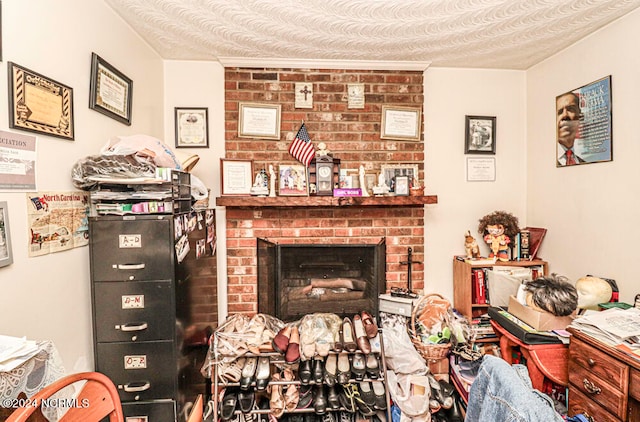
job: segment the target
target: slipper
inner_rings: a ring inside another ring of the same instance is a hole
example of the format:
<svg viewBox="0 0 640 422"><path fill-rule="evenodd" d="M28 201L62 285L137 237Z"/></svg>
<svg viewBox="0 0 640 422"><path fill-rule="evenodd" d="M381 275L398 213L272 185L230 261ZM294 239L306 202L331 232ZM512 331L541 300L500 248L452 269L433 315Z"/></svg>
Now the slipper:
<svg viewBox="0 0 640 422"><path fill-rule="evenodd" d="M220 413L221 418L223 421L227 421L231 419L235 413L237 401L237 393L232 389L226 389L223 399L221 408Z"/></svg>
<svg viewBox="0 0 640 422"><path fill-rule="evenodd" d="M378 334L378 327L374 321L370 313L366 311L362 311L361 314L362 323L363 323L365 331L368 337L372 339Z"/></svg>
<svg viewBox="0 0 640 422"><path fill-rule="evenodd" d="M273 339L272 344L273 349L279 353L285 354L288 346L292 327L290 326L286 326L280 330Z"/></svg>

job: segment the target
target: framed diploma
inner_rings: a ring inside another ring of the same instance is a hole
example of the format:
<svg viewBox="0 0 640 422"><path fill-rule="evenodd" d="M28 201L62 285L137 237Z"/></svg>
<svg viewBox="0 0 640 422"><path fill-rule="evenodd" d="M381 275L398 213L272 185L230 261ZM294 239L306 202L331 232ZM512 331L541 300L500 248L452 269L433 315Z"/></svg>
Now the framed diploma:
<svg viewBox="0 0 640 422"><path fill-rule="evenodd" d="M280 139L280 123L281 105L263 104L240 103L239 108L239 117L238 136L243 137L274 139Z"/></svg>
<svg viewBox="0 0 640 422"><path fill-rule="evenodd" d="M421 117L421 109L415 108L382 106L382 111L381 134L381 139L410 140L420 141Z"/></svg>
<svg viewBox="0 0 640 422"><path fill-rule="evenodd" d="M9 128L19 129L72 140L74 139L73 94L72 88L11 62L8 62L9 96Z"/></svg>
<svg viewBox="0 0 640 422"><path fill-rule="evenodd" d="M132 80L126 76L95 53L92 53L91 75L90 88L90 100L89 107L126 125L131 125L132 85Z"/></svg>
<svg viewBox="0 0 640 422"><path fill-rule="evenodd" d="M184 148L205 147L209 147L208 136L208 108L181 108L175 107L175 125L176 139L175 144L176 148Z"/></svg>
<svg viewBox="0 0 640 422"><path fill-rule="evenodd" d="M251 193L253 174L253 164L252 160L229 159L221 159L221 195L244 195L249 196Z"/></svg>
<svg viewBox="0 0 640 422"><path fill-rule="evenodd" d="M9 265L13 262L13 257L11 244L11 240L9 228L9 218L7 204L6 200L5 201L0 202L0 267L3 267Z"/></svg>
<svg viewBox="0 0 640 422"><path fill-rule="evenodd" d="M496 168L495 157L481 158L475 158L467 157L466 169L467 177L467 181L472 182L494 182L496 179Z"/></svg>

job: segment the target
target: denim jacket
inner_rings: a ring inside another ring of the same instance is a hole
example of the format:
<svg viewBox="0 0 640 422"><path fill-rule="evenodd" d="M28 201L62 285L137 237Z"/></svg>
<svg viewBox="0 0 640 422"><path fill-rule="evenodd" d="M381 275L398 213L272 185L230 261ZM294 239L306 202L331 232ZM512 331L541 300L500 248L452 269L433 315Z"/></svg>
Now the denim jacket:
<svg viewBox="0 0 640 422"><path fill-rule="evenodd" d="M485 355L479 369L478 374L470 389L469 398L465 422L562 422L563 418L555 410L549 397L533 388L526 367L522 365L511 365L499 358L489 355Z"/></svg>

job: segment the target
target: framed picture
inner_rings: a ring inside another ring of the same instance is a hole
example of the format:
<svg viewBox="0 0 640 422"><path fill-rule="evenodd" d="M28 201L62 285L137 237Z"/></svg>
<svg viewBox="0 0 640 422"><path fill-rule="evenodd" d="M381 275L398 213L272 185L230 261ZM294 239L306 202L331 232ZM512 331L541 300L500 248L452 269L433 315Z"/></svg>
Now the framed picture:
<svg viewBox="0 0 640 422"><path fill-rule="evenodd" d="M90 86L90 98L89 107L126 125L131 125L132 85L132 80L107 62L95 53L92 53L91 75Z"/></svg>
<svg viewBox="0 0 640 422"><path fill-rule="evenodd" d="M69 87L14 63L8 61L9 97L9 124L10 128L25 130L70 140L74 140L73 90Z"/></svg>
<svg viewBox="0 0 640 422"><path fill-rule="evenodd" d="M305 166L301 165L279 165L279 187L278 192L280 196L306 196L308 193L307 187L306 170Z"/></svg>
<svg viewBox="0 0 640 422"><path fill-rule="evenodd" d="M405 195L403 196L409 195L409 177L407 176L396 176L395 179L395 184L394 191L395 195Z"/></svg>
<svg viewBox="0 0 640 422"><path fill-rule="evenodd" d="M612 161L612 116L611 75L556 97L556 128L557 132L556 153L556 167L562 167L581 164Z"/></svg>
<svg viewBox="0 0 640 422"><path fill-rule="evenodd" d="M496 154L496 117L486 116L469 116L468 114L465 118L465 154Z"/></svg>
<svg viewBox="0 0 640 422"><path fill-rule="evenodd" d="M251 191L253 175L253 160L228 159L221 159L221 195L250 195Z"/></svg>
<svg viewBox="0 0 640 422"><path fill-rule="evenodd" d="M496 168L495 157L485 157L481 158L471 157L467 157L466 168L466 178L468 182L492 182L496 180Z"/></svg>
<svg viewBox="0 0 640 422"><path fill-rule="evenodd" d="M175 144L176 148L205 148L209 146L208 133L208 108L183 108L175 107Z"/></svg>
<svg viewBox="0 0 640 422"><path fill-rule="evenodd" d="M9 224L9 219L7 203L6 201L1 201L0 204L0 268L11 264L13 261L10 233Z"/></svg>
<svg viewBox="0 0 640 422"><path fill-rule="evenodd" d="M395 193L396 183L396 178L399 176L408 176L409 188L413 185L413 180L418 178L419 173L418 164L394 164L390 165L381 165L381 172L384 176L385 182L389 188L391 192Z"/></svg>
<svg viewBox="0 0 640 422"><path fill-rule="evenodd" d="M382 108L381 139L410 140L420 141L421 131L421 109L417 108L384 106Z"/></svg>
<svg viewBox="0 0 640 422"><path fill-rule="evenodd" d="M238 136L243 137L274 139L280 139L280 129L281 105L277 104L240 103L239 108L239 113Z"/></svg>

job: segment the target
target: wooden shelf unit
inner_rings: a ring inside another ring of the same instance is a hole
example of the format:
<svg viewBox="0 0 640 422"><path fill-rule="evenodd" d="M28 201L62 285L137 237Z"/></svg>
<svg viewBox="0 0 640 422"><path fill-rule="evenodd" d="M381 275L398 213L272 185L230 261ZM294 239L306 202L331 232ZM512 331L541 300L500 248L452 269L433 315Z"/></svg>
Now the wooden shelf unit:
<svg viewBox="0 0 640 422"><path fill-rule="evenodd" d="M472 270L478 268L491 268L495 265L500 266L527 267L533 267L538 266L542 267L544 276L548 274L548 262L538 259L530 261L511 261L503 262L499 261L494 264L470 264L453 257L454 306L459 312L469 318L477 317L487 312L489 304L479 304L473 303L472 294L473 287L472 282Z"/></svg>
<svg viewBox="0 0 640 422"><path fill-rule="evenodd" d="M260 207L283 208L290 207L344 207L348 206L361 207L386 207L405 206L421 207L427 204L437 204L437 195L426 195L424 196L392 196L348 197L318 196L286 197L228 196L216 197L216 206L257 208Z"/></svg>

